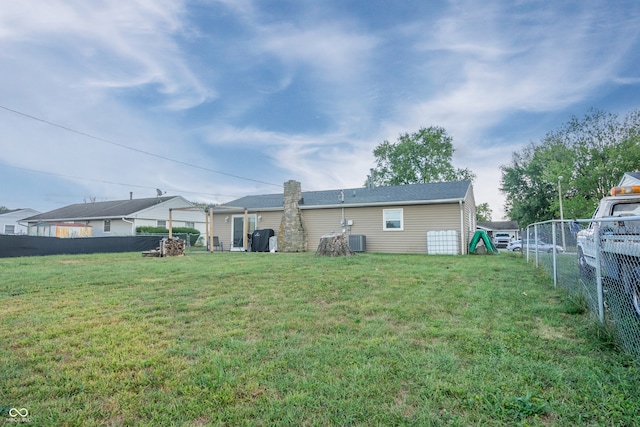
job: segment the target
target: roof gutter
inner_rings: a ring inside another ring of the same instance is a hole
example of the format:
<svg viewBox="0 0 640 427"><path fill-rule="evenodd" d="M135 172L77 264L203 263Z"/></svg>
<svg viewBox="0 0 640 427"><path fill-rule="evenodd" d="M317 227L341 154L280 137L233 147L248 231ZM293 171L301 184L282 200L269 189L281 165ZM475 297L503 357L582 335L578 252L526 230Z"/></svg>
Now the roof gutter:
<svg viewBox="0 0 640 427"><path fill-rule="evenodd" d="M79 221L91 221L95 220L116 219L122 219L122 215L114 215L110 216L88 217L80 217L68 218L70 217L62 218L41 218L28 221L29 223L46 221L44 222L56 222Z"/></svg>
<svg viewBox="0 0 640 427"><path fill-rule="evenodd" d="M407 201L393 201L385 202L363 203L344 204L318 205L300 205L300 209L322 209L339 208L343 207L347 208L352 207L364 207L387 206L395 206L422 205L439 204L458 203L463 201L463 198L456 198L454 199L423 200Z"/></svg>
<svg viewBox="0 0 640 427"><path fill-rule="evenodd" d="M322 205L306 204L300 204L299 207L301 210L324 209L346 208L357 207L394 206L441 204L450 204L464 202L464 198L454 198L450 199L424 200L377 202L369 203L365 202L359 203L342 203ZM231 207L226 207L219 205L213 208L214 213L220 213L227 212L231 213L236 212L244 212L245 209L254 212L258 211L262 212L277 211L282 211L284 207L251 207L247 208Z"/></svg>

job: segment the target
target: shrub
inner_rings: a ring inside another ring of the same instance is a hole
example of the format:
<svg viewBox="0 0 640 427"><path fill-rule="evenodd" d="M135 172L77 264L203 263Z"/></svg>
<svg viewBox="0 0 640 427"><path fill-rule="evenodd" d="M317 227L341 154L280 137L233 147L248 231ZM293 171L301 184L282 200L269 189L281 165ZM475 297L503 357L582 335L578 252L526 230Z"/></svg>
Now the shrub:
<svg viewBox="0 0 640 427"><path fill-rule="evenodd" d="M180 227L172 227L172 235L182 238L186 240L188 234L191 246L195 245L197 241L200 236L200 231L194 228ZM146 234L155 234L168 235L169 231L166 227L143 226L136 227L136 233L141 235Z"/></svg>

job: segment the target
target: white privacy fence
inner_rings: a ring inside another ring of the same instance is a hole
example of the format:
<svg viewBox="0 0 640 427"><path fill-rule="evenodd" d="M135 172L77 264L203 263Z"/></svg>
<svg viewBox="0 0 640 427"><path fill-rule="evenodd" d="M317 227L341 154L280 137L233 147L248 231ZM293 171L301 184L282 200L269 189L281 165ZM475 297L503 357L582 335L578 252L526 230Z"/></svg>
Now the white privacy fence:
<svg viewBox="0 0 640 427"><path fill-rule="evenodd" d="M618 345L640 361L640 216L628 217L566 221L556 220L533 224L527 227L523 234L522 250L528 262L534 262L536 267L543 268L553 279L555 285L566 289L573 300L585 303L588 311L605 327L613 334Z"/></svg>

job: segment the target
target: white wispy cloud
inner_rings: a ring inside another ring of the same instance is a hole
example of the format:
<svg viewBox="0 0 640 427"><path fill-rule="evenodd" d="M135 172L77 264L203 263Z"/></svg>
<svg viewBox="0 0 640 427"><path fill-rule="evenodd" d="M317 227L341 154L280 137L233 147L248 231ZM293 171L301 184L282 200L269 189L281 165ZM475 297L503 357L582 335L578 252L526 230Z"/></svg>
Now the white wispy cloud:
<svg viewBox="0 0 640 427"><path fill-rule="evenodd" d="M580 10L570 16L552 7L532 12L524 9L516 14L508 4L497 2L478 8L475 4L459 2L461 14L448 14L437 23L433 32L404 31L405 35L417 38L395 41L413 43L417 61L423 61L425 71L406 84L419 88L435 80L440 86L433 97L401 100L389 111L396 111L395 115L383 119L377 133L368 144L359 139L344 141L350 148L322 151L297 148L293 145L283 150L295 168L293 172L304 175L312 182L324 179L303 172L321 170L336 180L347 175L349 180L364 179L363 171L368 171L373 146L385 139L395 140L400 133L415 131L421 126L437 125L445 127L455 138L456 153L455 160L460 166L469 167L477 173L479 199L488 199L498 206L502 205L497 189L500 174L499 165L508 163L511 153L532 139L513 141L507 145L501 139L487 139L487 133L515 112L546 112L559 111L584 99L600 86L610 81L613 72L638 37L631 18L623 23L602 21L602 10L595 8ZM614 31L614 48L611 38L603 38L602 33ZM315 46L309 39L319 34L308 33L304 44ZM279 50L287 45L275 43ZM376 42L367 47L375 50ZM357 173L351 173L354 167L359 168Z"/></svg>
<svg viewBox="0 0 640 427"><path fill-rule="evenodd" d="M43 64L55 64L58 69L56 76L48 76L46 68L40 69L45 80L52 80L50 84L64 84L70 89L81 91L93 88L127 88L155 86L164 98L161 102L166 108L181 109L193 107L215 96L215 92L203 86L189 68L173 37L182 30L184 12L182 2L139 0L135 1L87 3L80 1L52 1L7 2L0 11L0 48L9 45L6 49L12 51L13 61L28 61L30 56L44 58Z"/></svg>
<svg viewBox="0 0 640 427"><path fill-rule="evenodd" d="M5 83L0 88L0 103L89 133L210 168L251 177L269 175L268 182L298 178L306 190L360 186L373 163L372 149L384 140L395 141L400 134L431 125L443 126L454 139L456 167L468 167L478 174L477 201L496 200L500 164L508 162L513 151L541 135L513 130L508 121L517 113L532 119L547 114L562 115L607 85L638 85L638 76L632 65L620 66L638 47L640 8L631 4L616 9L603 1L570 4L527 2L459 0L437 4L411 3L414 15L370 16L354 2L297 2L291 7L254 0L146 0L86 2L79 0L6 1L0 9L0 73ZM168 188L201 188L212 193L242 195L248 191L275 192L261 184L224 178L192 167L174 171L174 165L29 122L0 112L4 140L15 143L0 150L0 161L60 172L72 167L77 174L139 184L157 182ZM261 156L269 172L244 167L248 156ZM85 184L87 191L111 192L109 185ZM71 154L87 153L86 161L70 163ZM23 155L26 146L37 155ZM507 134L497 134L495 129L509 129Z"/></svg>
<svg viewBox="0 0 640 427"><path fill-rule="evenodd" d="M561 12L562 5L514 13L514 8L504 3L493 3L487 7L479 8L462 1L464 13L445 17L438 27L439 31L418 44L419 49L447 52L439 57L440 69L459 67L460 72L450 73L459 80L438 96L407 106L405 120L399 121L408 127L418 126L427 116L456 136L457 157L463 165L469 167L479 175L478 183L494 183L476 186L477 199L493 201L494 208L504 203L496 191L500 176L498 166L509 162L512 154L537 135L531 135L528 140L516 140L507 145L499 138L490 139L486 136L493 126L500 124L515 112L547 112L560 111L573 104L581 102L600 86L607 82L638 36L632 19L622 22L602 22L603 10L596 8L578 9L571 15ZM606 30L607 37L601 37Z"/></svg>
<svg viewBox="0 0 640 427"><path fill-rule="evenodd" d="M339 82L351 81L358 76L369 66L368 56L375 47L377 42L373 37L351 32L339 25L330 24L328 25L319 25L313 28L302 28L292 25L288 25L266 28L261 31L261 50L268 52L291 64L307 67L321 78Z"/></svg>

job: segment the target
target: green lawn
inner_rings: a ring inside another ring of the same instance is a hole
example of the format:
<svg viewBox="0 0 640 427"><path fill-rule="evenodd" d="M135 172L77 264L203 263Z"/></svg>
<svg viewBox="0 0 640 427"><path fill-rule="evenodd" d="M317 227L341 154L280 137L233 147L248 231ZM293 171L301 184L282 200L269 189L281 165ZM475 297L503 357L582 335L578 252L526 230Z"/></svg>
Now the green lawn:
<svg viewBox="0 0 640 427"><path fill-rule="evenodd" d="M364 254L343 258L317 257L313 254L225 253L169 258L142 258L140 253L0 259L0 423L16 425L9 408L28 408L31 425L45 426L138 425L158 426L253 425L332 425L501 426L634 425L640 412L640 371L638 365L618 351L588 317L520 256L505 253L495 256L439 256Z"/></svg>

